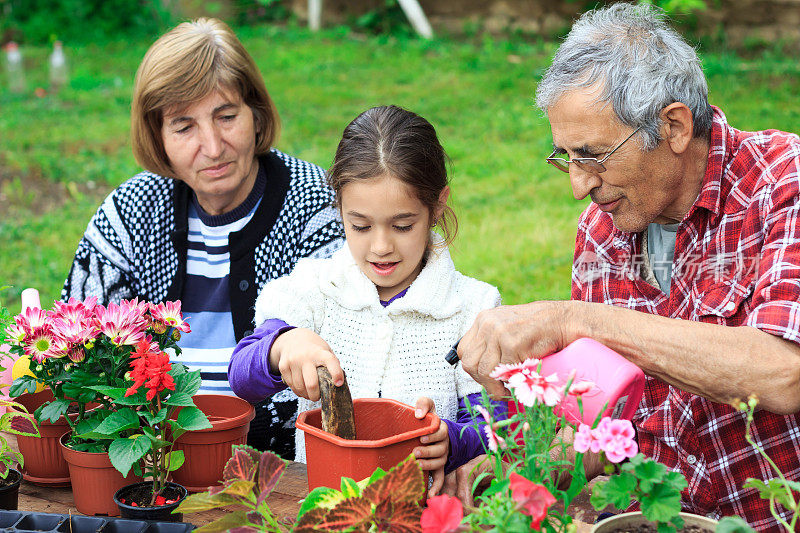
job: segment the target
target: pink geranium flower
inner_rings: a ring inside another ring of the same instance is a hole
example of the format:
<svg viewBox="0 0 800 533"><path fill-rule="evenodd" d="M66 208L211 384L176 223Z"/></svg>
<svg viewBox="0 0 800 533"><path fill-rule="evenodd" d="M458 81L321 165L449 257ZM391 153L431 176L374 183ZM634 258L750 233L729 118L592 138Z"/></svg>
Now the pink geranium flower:
<svg viewBox="0 0 800 533"><path fill-rule="evenodd" d="M492 420L488 411L483 406L475 406L475 408L483 417L486 423L483 427L484 432L487 438L488 446L491 451L496 451L500 448L505 449L507 446L506 442L496 433L492 426Z"/></svg>
<svg viewBox="0 0 800 533"><path fill-rule="evenodd" d="M512 472L509 477L510 487L513 499L517 502L517 506L523 514L531 516L531 529L539 530L541 526L541 522L546 518L549 507L555 503L556 499L548 490L544 485L534 483L514 472Z"/></svg>
<svg viewBox="0 0 800 533"><path fill-rule="evenodd" d="M581 423L578 430L575 434L573 446L576 451L580 453L585 453L589 451L596 453L600 451L600 446L599 442L590 426Z"/></svg>
<svg viewBox="0 0 800 533"><path fill-rule="evenodd" d="M427 500L427 508L423 510L421 518L421 524L423 533L446 533L458 531L461 522L463 518L463 505L459 499L451 496L442 494L442 495L432 497Z"/></svg>
<svg viewBox="0 0 800 533"><path fill-rule="evenodd" d="M188 323L183 319L181 311L181 301L173 301L161 303L156 305L150 303L149 310L153 321L158 323L167 328L171 327L188 334L191 331Z"/></svg>
<svg viewBox="0 0 800 533"><path fill-rule="evenodd" d="M604 417L594 432L598 441L600 449L604 452L609 461L614 463L618 463L637 454L638 450L638 446L635 440L635 433L632 424L629 420L613 420L608 417Z"/></svg>

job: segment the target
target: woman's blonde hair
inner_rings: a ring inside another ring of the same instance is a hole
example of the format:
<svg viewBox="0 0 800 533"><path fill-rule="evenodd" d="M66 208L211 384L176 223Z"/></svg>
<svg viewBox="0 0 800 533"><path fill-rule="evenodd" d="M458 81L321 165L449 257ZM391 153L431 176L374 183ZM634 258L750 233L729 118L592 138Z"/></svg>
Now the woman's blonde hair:
<svg viewBox="0 0 800 533"><path fill-rule="evenodd" d="M252 58L232 31L224 22L211 18L201 18L194 21L182 23L159 38L146 53L136 74L131 109L131 137L134 156L142 167L157 174L175 177L163 145L162 126L164 111L175 106L187 106L217 91L236 91L253 111L255 126L255 154L260 155L268 152L277 137L280 127L280 119L266 88L262 77Z"/></svg>

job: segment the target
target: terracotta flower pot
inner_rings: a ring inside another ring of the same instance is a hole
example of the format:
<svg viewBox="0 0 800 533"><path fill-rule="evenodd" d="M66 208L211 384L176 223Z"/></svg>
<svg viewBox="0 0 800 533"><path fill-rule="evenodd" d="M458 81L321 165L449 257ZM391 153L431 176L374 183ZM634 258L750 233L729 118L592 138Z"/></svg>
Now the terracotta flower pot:
<svg viewBox="0 0 800 533"><path fill-rule="evenodd" d="M116 491L124 486L142 481L141 476L135 476L131 471L126 478L112 466L107 453L94 453L78 451L69 448L64 445L64 441L68 433L64 433L60 441L63 455L69 467L69 471L72 483L75 506L80 513L87 515L98 515L115 516L119 515L119 509L113 498Z"/></svg>
<svg viewBox="0 0 800 533"><path fill-rule="evenodd" d="M612 533L618 531L634 531L637 526L653 524L645 519L641 512L638 511L618 514L607 518L592 526L591 533ZM685 527L696 526L701 531L715 532L717 521L708 517L681 512L680 515L683 518Z"/></svg>
<svg viewBox="0 0 800 533"><path fill-rule="evenodd" d="M341 477L348 477L358 481L369 477L378 466L388 471L409 455L416 446L420 445L419 437L437 431L440 422L437 415L430 413L423 419L416 419L414 407L389 399L357 399L353 401L357 440L347 440L323 431L321 427L321 409L305 411L298 416L296 427L305 432L306 455L309 491L321 486L336 488L341 487Z"/></svg>
<svg viewBox="0 0 800 533"><path fill-rule="evenodd" d="M209 418L212 428L184 433L176 442L172 450L183 450L185 459L183 465L172 473L173 481L183 486L191 492L203 492L210 486L218 485L221 480L224 466L232 455L232 445L237 444L245 444L250 423L255 416L255 409L250 403L237 397L225 395L201 394L193 397L195 405Z"/></svg>
<svg viewBox="0 0 800 533"><path fill-rule="evenodd" d="M17 435L18 448L24 458L23 479L38 485L51 486L68 486L70 482L68 466L63 458L59 438L70 429L66 419L62 416L56 423L45 421L38 423L41 438ZM49 389L41 392L23 394L13 400L23 405L31 413L46 402L54 400L53 393ZM73 420L78 417L76 413L68 416Z"/></svg>

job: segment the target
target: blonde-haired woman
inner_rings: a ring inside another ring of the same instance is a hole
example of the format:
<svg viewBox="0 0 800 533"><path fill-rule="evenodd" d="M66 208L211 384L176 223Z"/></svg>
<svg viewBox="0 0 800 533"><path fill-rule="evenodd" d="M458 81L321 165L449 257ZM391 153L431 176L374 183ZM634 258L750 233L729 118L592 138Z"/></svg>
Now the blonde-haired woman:
<svg viewBox="0 0 800 533"><path fill-rule="evenodd" d="M80 243L62 293L62 299L96 296L101 304L136 297L153 302L180 299L193 331L181 338L181 362L202 371L202 392L232 394L226 372L230 355L239 340L253 333L253 307L259 288L269 280L289 273L298 259L308 256L326 256L341 245L341 228L322 169L272 148L279 130L279 117L254 61L227 25L213 18L182 23L158 39L147 52L136 74L131 116L131 134L134 156L145 170L122 184L107 197L90 222ZM248 441L259 449L270 449L292 459L294 455L292 415L296 412L296 398L288 394L257 406Z"/></svg>

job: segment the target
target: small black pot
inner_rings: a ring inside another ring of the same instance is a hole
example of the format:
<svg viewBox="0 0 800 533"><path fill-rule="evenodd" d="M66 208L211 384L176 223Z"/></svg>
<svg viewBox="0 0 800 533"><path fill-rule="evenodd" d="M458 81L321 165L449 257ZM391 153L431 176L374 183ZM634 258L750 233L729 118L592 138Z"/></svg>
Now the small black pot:
<svg viewBox="0 0 800 533"><path fill-rule="evenodd" d="M147 507L133 506L126 503L120 503L120 497L128 502L131 501L131 495L141 490L149 491L152 487L152 482L146 481L125 486L119 489L114 495L113 499L119 508L121 517L131 519L176 522L180 522L184 519L182 513L172 513L188 495L187 489L181 485L171 482L167 482L167 488L180 491L175 503L157 507Z"/></svg>
<svg viewBox="0 0 800 533"><path fill-rule="evenodd" d="M0 482L4 482L0 486L0 509L9 510L18 510L18 497L20 484L22 480L22 474L16 470L10 469L5 480L0 480Z"/></svg>

